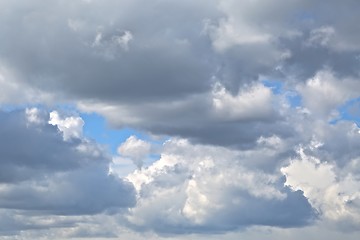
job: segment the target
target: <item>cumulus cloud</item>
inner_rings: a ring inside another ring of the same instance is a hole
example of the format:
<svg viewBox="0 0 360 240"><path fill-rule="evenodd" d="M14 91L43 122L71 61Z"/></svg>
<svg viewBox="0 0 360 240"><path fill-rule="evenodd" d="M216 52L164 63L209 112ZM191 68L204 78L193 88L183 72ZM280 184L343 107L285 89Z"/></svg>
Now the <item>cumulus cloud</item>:
<svg viewBox="0 0 360 240"><path fill-rule="evenodd" d="M194 146L185 140L176 139L166 142L160 159L146 169L136 171L127 178L133 183L138 193L138 203L135 208L131 209L127 218L131 227L143 229L153 229L161 233L206 232L220 232L252 225L262 225L284 227L301 226L311 222L315 215L307 201L300 192L292 193L281 185L281 175L267 173L245 167L242 162L251 161L256 153L247 156L242 152L234 151L218 147L210 147L198 145Z"/></svg>
<svg viewBox="0 0 360 240"><path fill-rule="evenodd" d="M318 72L315 76L307 80L305 84L298 84L297 89L300 93L302 97L304 107L308 108L313 114L317 114L324 115L324 117L331 117L332 111L337 111L337 108L348 101L354 98L358 97L358 94L360 86L357 79L351 78L337 78L331 71L323 70Z"/></svg>
<svg viewBox="0 0 360 240"><path fill-rule="evenodd" d="M61 118L58 112L57 111L54 111L50 112L50 118L48 122L50 124L54 126L57 126L58 130L62 132L64 140L66 141L71 139L72 138L80 138L82 137L82 133L84 122L80 117L72 117L74 116L69 117Z"/></svg>
<svg viewBox="0 0 360 240"><path fill-rule="evenodd" d="M343 230L358 230L360 215L359 209L360 193L358 177L358 173L346 172L337 169L336 164L326 162L322 162L316 157L306 155L303 149L299 149L299 159L293 159L289 165L281 169L287 179L285 184L295 190L301 190L308 199L311 204L321 215L321 217ZM357 162L357 160L353 160L351 163Z"/></svg>
<svg viewBox="0 0 360 240"><path fill-rule="evenodd" d="M220 115L219 117L221 118L233 120L254 119L259 118L267 119L273 111L272 104L272 94L270 89L262 85L253 86L246 90L244 90L236 96L232 96L221 84L216 84L213 91L213 103L216 112Z"/></svg>
<svg viewBox="0 0 360 240"><path fill-rule="evenodd" d="M144 160L150 152L151 148L151 144L150 143L143 140L139 139L135 136L132 135L123 143L118 147L118 153L126 157L129 157L140 170L141 168Z"/></svg>

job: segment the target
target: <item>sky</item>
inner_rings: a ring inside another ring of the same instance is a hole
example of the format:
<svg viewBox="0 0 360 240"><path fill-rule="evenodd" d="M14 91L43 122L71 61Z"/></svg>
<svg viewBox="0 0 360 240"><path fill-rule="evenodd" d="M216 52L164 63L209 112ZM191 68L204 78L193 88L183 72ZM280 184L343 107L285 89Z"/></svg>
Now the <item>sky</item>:
<svg viewBox="0 0 360 240"><path fill-rule="evenodd" d="M0 239L38 239L42 240L95 239L201 240L205 239L246 240L264 239L357 240L360 236L360 51L360 2L356 0L266 0L150 0L30 0L24 1L0 0Z"/></svg>

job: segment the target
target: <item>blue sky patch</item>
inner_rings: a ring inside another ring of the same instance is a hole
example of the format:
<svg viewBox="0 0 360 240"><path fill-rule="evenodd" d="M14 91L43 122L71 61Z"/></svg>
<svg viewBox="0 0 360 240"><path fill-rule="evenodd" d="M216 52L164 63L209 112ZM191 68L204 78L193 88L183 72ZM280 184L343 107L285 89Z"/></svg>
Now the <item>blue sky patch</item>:
<svg viewBox="0 0 360 240"><path fill-rule="evenodd" d="M339 121L351 121L355 122L359 127L360 125L360 96L359 98L355 98L348 101L344 104L338 108L339 115L341 115L338 118L331 121L330 120L330 124L335 124Z"/></svg>
<svg viewBox="0 0 360 240"><path fill-rule="evenodd" d="M263 80L262 83L264 86L270 88L272 90L273 94L278 95L282 93L283 91L283 82L276 80Z"/></svg>
<svg viewBox="0 0 360 240"><path fill-rule="evenodd" d="M110 128L103 117L95 113L81 113L80 116L84 121L85 123L83 128L83 132L84 136L96 140L98 143L108 145L113 155L117 153L117 147L129 137L133 135L140 139L148 140L148 138L142 133L131 128L114 129Z"/></svg>
<svg viewBox="0 0 360 240"><path fill-rule="evenodd" d="M286 94L286 98L292 108L294 108L298 107L302 105L302 99L301 95L300 95L295 91L291 91Z"/></svg>
<svg viewBox="0 0 360 240"><path fill-rule="evenodd" d="M285 96L287 100L291 107L295 108L296 107L301 106L302 100L300 94L295 91L290 91L286 89L284 89L284 84L282 81L276 80L263 80L262 83L265 87L267 87L271 89L274 95L278 95L285 94Z"/></svg>

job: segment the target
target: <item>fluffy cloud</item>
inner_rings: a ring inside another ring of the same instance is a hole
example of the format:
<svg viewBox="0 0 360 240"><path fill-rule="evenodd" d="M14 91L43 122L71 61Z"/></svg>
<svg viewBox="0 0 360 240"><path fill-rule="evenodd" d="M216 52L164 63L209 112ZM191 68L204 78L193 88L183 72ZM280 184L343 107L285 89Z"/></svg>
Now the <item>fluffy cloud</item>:
<svg viewBox="0 0 360 240"><path fill-rule="evenodd" d="M247 90L248 91L244 90L235 97L230 94L224 87L218 84L218 85L214 87L213 96L213 103L215 110L220 116L218 117L232 120L255 119L266 119L270 117L273 111L272 102L272 94L270 89L262 85L254 86Z"/></svg>
<svg viewBox="0 0 360 240"><path fill-rule="evenodd" d="M118 153L126 157L129 157L140 170L142 166L143 165L143 161L147 156L150 152L151 148L151 144L143 140L139 139L132 135L123 143L118 147Z"/></svg>
<svg viewBox="0 0 360 240"><path fill-rule="evenodd" d="M342 78L338 79L333 73L326 70L317 72L315 76L307 80L305 84L298 84L297 89L300 93L302 97L303 102L303 106L309 109L312 114L324 115L324 117L333 117L334 111L337 111L337 108L344 104L348 101L354 98L358 97L358 93L360 89L360 84L358 83L358 79L350 78Z"/></svg>
<svg viewBox="0 0 360 240"><path fill-rule="evenodd" d="M158 232L163 233L206 232L220 232L255 225L261 225L285 227L306 225L314 219L315 215L307 201L300 192L292 192L283 187L281 174L272 174L244 167L249 162L259 153L255 152L247 156L244 152L234 151L219 147L193 146L187 141L174 139L165 143L164 150L159 160L146 169L136 171L128 176L129 180L133 183L138 192L138 203L135 208L131 209L127 218L131 226L142 229L153 229Z"/></svg>
<svg viewBox="0 0 360 240"><path fill-rule="evenodd" d="M50 118L48 122L50 124L57 127L63 134L63 137L65 141L69 140L72 138L81 138L82 136L82 131L84 123L84 121L79 117L67 117L63 119L60 117L58 112L54 111L50 112Z"/></svg>
<svg viewBox="0 0 360 240"><path fill-rule="evenodd" d="M337 165L332 163L322 162L315 157L309 156L304 153L302 148L299 153L300 159L294 159L289 166L282 168L282 172L286 175L287 179L285 184L289 186L294 190L301 190L308 199L312 206L320 213L322 218L331 222L335 226L344 230L358 230L360 218L359 204L360 198L360 193L358 177L358 173L354 173L350 171L344 171L337 169ZM355 159L348 164L357 164L358 159ZM307 175L303 175L305 171Z"/></svg>

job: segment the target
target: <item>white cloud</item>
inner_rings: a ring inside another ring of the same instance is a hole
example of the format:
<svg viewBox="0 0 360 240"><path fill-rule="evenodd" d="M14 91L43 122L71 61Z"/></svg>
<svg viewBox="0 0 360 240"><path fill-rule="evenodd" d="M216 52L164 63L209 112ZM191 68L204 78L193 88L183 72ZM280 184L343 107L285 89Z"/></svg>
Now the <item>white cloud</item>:
<svg viewBox="0 0 360 240"><path fill-rule="evenodd" d="M303 103L303 106L310 110L312 114L319 115L323 117L328 118L336 112L338 107L345 103L346 101L359 96L360 85L358 79L346 78L338 79L334 74L334 73L328 70L323 70L318 72L315 76L307 80L306 84L298 84L297 89L301 95Z"/></svg>
<svg viewBox="0 0 360 240"><path fill-rule="evenodd" d="M246 169L241 162L251 161L251 156L247 159L241 159L241 152L228 150L224 148L196 145L191 145L188 141L173 139L165 143L163 152L160 159L147 168L129 175L128 179L133 183L138 192L138 203L136 207L132 208L127 218L130 223L140 228L151 229L162 232L185 228L184 231L199 231L203 228L211 228L215 231L222 231L228 228L236 228L240 226L275 224L280 220L275 218L267 219L266 215L273 211L291 211L291 209L283 209L275 207L279 203L291 201L284 190L278 184L282 175L275 175L256 170ZM258 207L265 211L261 214L255 211L247 211ZM268 208L266 204L271 204L275 208ZM298 204L303 203L300 197ZM299 219L304 217L298 215ZM302 224L293 222L292 224ZM303 211L305 215L309 214Z"/></svg>
<svg viewBox="0 0 360 240"><path fill-rule="evenodd" d="M260 84L258 84L242 90L235 96L231 95L220 83L216 83L214 87L213 92L213 105L217 114L218 114L220 118L232 120L242 120L251 119L268 118L274 112L272 108L273 99L272 93L270 89Z"/></svg>
<svg viewBox="0 0 360 240"><path fill-rule="evenodd" d="M304 149L299 149L299 158L292 160L289 165L281 169L282 173L286 176L286 181L285 185L289 186L294 190L301 190L308 199L311 204L320 214L321 220L329 222L344 230L359 230L360 216L360 211L359 207L360 199L360 183L358 179L359 174L348 172L344 172L335 165L331 163L324 162L317 158L304 153Z"/></svg>
<svg viewBox="0 0 360 240"><path fill-rule="evenodd" d="M62 132L64 140L67 141L73 138L81 138L83 130L84 122L81 117L73 117L73 116L62 118L57 111L54 111L50 112L50 118L48 122L50 124L54 126L57 126L58 130Z"/></svg>
<svg viewBox="0 0 360 240"><path fill-rule="evenodd" d="M37 109L39 108L32 107L34 108L26 108L25 111L26 116L29 123L38 124L44 124L45 122L45 121L42 115L41 110Z"/></svg>
<svg viewBox="0 0 360 240"><path fill-rule="evenodd" d="M212 43L215 49L220 52L223 52L234 46L239 45L247 45L268 44L271 39L271 35L267 33L262 32L257 29L254 29L253 27L243 23L237 24L239 23L234 22L234 19L230 18L229 19L220 21L219 26L213 26L208 23L205 25L205 29L211 37L213 41Z"/></svg>
<svg viewBox="0 0 360 240"><path fill-rule="evenodd" d="M150 153L151 148L151 144L150 143L143 140L137 138L136 136L132 135L123 143L118 147L118 153L122 155L122 156L129 157L140 170L141 168L144 160Z"/></svg>

